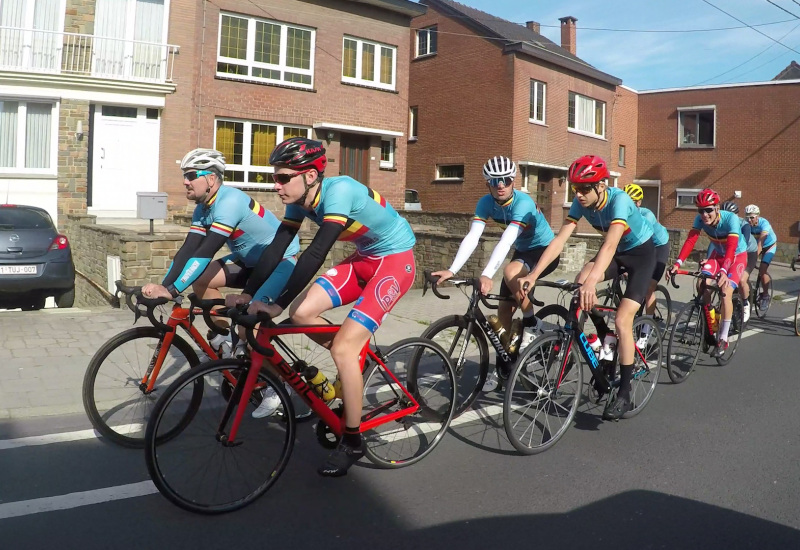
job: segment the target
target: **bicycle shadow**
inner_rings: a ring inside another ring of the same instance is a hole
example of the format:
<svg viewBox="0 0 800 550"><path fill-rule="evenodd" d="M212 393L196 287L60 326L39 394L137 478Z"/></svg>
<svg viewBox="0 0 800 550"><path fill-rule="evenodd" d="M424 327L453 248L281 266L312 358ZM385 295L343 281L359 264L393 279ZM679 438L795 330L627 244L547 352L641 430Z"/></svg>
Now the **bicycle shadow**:
<svg viewBox="0 0 800 550"><path fill-rule="evenodd" d="M451 422L448 433L458 440L477 449L503 455L520 455L509 442L505 432L503 417L503 400L504 394L500 392L490 392L479 396L470 408Z"/></svg>

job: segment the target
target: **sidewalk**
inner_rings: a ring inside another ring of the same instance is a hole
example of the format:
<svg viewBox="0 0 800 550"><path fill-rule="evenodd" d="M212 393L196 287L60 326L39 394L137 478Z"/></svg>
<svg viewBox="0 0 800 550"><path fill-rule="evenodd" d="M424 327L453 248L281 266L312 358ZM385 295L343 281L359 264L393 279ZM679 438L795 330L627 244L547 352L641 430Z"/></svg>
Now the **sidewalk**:
<svg viewBox="0 0 800 550"><path fill-rule="evenodd" d="M0 311L0 419L83 413L81 389L85 371L94 352L111 337L133 325L133 314L126 309L109 308L86 309L51 309L34 312ZM451 287L442 291L452 299L439 301L430 291L424 298L420 290L411 290L398 304L377 333L378 344L389 344L407 337L419 336L431 322L445 315L465 313L468 301L459 291ZM800 275L786 266L774 265L770 270L775 280L775 298L779 300L786 294L796 295L800 287ZM670 288L674 312L692 296L692 285L687 277L678 289ZM537 290L537 298L547 303L556 302L557 290L543 287ZM326 315L332 322L340 322L350 310L345 307ZM575 274L560 274L547 279L573 279ZM148 320L140 319L136 325L145 326ZM499 284L495 284L495 292L499 291Z"/></svg>

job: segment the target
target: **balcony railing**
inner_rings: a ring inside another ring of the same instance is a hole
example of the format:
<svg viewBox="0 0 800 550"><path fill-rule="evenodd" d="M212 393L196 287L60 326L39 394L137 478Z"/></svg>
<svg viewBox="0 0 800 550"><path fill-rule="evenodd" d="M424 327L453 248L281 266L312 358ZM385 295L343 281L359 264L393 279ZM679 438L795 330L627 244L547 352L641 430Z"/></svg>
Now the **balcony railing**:
<svg viewBox="0 0 800 550"><path fill-rule="evenodd" d="M180 48L172 45L62 32L4 27L0 26L0 70L56 74L78 75L119 80L154 83L171 83L175 56Z"/></svg>

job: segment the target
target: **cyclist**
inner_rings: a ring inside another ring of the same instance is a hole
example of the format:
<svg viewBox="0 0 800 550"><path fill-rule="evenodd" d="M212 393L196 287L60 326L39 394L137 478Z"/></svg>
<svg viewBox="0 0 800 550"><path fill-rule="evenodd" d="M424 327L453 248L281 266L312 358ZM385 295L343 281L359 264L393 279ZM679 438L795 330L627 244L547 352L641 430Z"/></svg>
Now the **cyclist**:
<svg viewBox="0 0 800 550"><path fill-rule="evenodd" d="M644 219L650 226L653 232L653 241L656 257L656 263L645 301L645 313L652 317L656 308L655 290L666 269L669 255L669 235L665 227L659 223L654 213L647 208L641 206L644 193L639 185L632 183L626 186L624 190L631 198ZM650 325L643 325L642 336L637 344L641 347L646 346Z"/></svg>
<svg viewBox="0 0 800 550"><path fill-rule="evenodd" d="M617 310L615 322L617 335L621 380L616 398L608 402L603 414L603 419L616 420L631 409L631 380L634 368L633 319L646 296L656 263L653 232L629 196L621 189L608 187L609 171L606 163L601 157L589 155L578 159L569 167L568 178L575 194L568 216L558 234L542 254L540 260L530 273L518 281L523 293L528 286L534 284L549 263L558 256L581 218L585 217L595 229L606 234L603 244L595 257L586 264L575 280L582 285L579 292L581 309L589 312L597 302L596 286L600 281L614 278L623 266L628 274L628 282L624 296ZM600 316L592 315L602 341L608 330Z"/></svg>
<svg viewBox="0 0 800 550"><path fill-rule="evenodd" d="M749 277L756 265L758 256L756 239L752 236L750 224L739 216L739 207L732 201L722 202L721 209L731 212L737 215L741 228L743 237L747 245L746 251L747 255L747 261L745 269L739 282L739 292L743 302L743 323L747 323L750 317L750 311L749 296L750 292ZM707 257L710 256L713 250L713 244L710 243Z"/></svg>
<svg viewBox="0 0 800 550"><path fill-rule="evenodd" d="M299 258L291 279L274 304L251 302L249 313L266 312L275 318L291 303L290 318L297 324L319 324L327 322L319 316L334 307L357 302L335 336L320 335L319 343L328 346L342 382L345 431L337 447L317 471L323 476L342 476L363 455L360 432L363 385L359 356L364 345L398 301L410 289L415 277L415 262L412 248L416 241L410 226L381 195L347 176L324 177L327 160L322 142L296 136L283 141L271 153L268 163L276 169L273 178L278 195L286 206L284 218L271 245L265 249L241 296L228 296L229 305L246 303L276 267L306 217L320 226L311 244ZM355 244L356 252L318 278L307 290L303 290L321 267L328 253L337 240L349 240Z"/></svg>
<svg viewBox="0 0 800 550"><path fill-rule="evenodd" d="M487 161L483 167L483 173L489 193L478 201L469 233L465 236L449 269L432 273L442 282L452 277L462 268L477 246L489 218L505 229L480 277L481 290L482 294L489 294L493 287L493 277L504 261L512 245L515 249L511 261L504 269L500 292L502 297L510 297L517 294L518 289L517 280L537 263L542 253L555 236L533 199L528 195L513 188L517 171L515 163L509 158L497 155ZM534 338L537 320L534 314L532 305L528 303L523 310L523 334L520 349L528 345ZM511 301L499 301L498 316L503 326L509 331L514 308ZM493 391L498 385L496 373L491 373L483 387L484 391ZM497 357L498 369L502 376L507 376L510 366ZM557 257L542 271L542 277L555 270L559 262Z"/></svg>
<svg viewBox="0 0 800 550"><path fill-rule="evenodd" d="M761 281L761 295L754 299L758 299L761 309L767 309L770 301L769 289L771 284L771 278L768 273L769 266L777 248L777 238L775 233L767 219L760 216L760 210L758 206L753 203L745 207L745 215L747 220L751 227L751 233L757 239L758 253L761 257L761 262L759 266L759 277Z"/></svg>
<svg viewBox="0 0 800 550"><path fill-rule="evenodd" d="M700 269L706 277L715 277L721 290L722 298L721 312L722 320L716 346L712 353L713 357L723 357L728 347L728 334L733 313L732 294L729 289L736 289L746 266L746 251L747 245L741 230L739 219L734 213L726 210L720 210L720 196L713 189L707 188L699 192L695 199L698 212L691 229L674 265L670 267L668 277L673 275L693 249L702 229L709 236L713 250Z"/></svg>

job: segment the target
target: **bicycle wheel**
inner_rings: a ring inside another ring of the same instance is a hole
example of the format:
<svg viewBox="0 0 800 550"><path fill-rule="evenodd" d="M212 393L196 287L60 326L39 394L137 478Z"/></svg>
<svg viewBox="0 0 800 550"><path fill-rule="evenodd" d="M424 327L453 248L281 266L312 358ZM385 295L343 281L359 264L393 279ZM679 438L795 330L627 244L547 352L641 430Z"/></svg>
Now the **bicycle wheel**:
<svg viewBox="0 0 800 550"><path fill-rule="evenodd" d="M469 408L481 392L489 371L489 354L487 342L477 323L471 323L463 316L453 315L441 318L430 325L421 336L432 340L441 346L447 353L453 365L458 389L457 394L455 416L458 416ZM415 379L416 375L413 371L408 378ZM467 341L467 328L471 330ZM410 369L415 368L411 364Z"/></svg>
<svg viewBox="0 0 800 550"><path fill-rule="evenodd" d="M797 336L800 336L800 295L799 293L796 302L795 309L794 322L795 332Z"/></svg>
<svg viewBox="0 0 800 550"><path fill-rule="evenodd" d="M672 304L671 297L667 288L663 285L658 285L654 293L656 298L656 306L653 317L657 324L658 324L662 334L666 335L671 323L671 308Z"/></svg>
<svg viewBox="0 0 800 550"><path fill-rule="evenodd" d="M583 371L577 350L568 344L568 336L556 333L541 335L523 353L509 379L504 401L503 418L506 433L514 448L524 454L537 454L551 447L565 434L573 419L581 400L583 383L582 379Z"/></svg>
<svg viewBox="0 0 800 550"><path fill-rule="evenodd" d="M705 324L699 307L694 300L687 303L678 314L670 332L667 354L667 372L671 381L677 384L686 380L694 368L698 359L705 332Z"/></svg>
<svg viewBox="0 0 800 550"><path fill-rule="evenodd" d="M124 446L139 448L143 446L145 428L157 399L165 388L187 370L198 365L200 360L188 342L176 334L158 373L157 386L148 394L142 386L142 381L158 354L162 344L163 333L155 327L134 327L114 336L96 352L90 361L83 381L82 396L85 411L95 429L111 441ZM196 406L199 401L188 400L185 415L191 414L191 406ZM170 435L170 431L163 431L164 435Z"/></svg>
<svg viewBox="0 0 800 550"><path fill-rule="evenodd" d="M715 359L720 366L725 366L731 361L736 351L744 329L743 316L743 305L737 294L734 294L732 301L733 305L733 309L731 323L728 334L728 348L723 357L716 357Z"/></svg>
<svg viewBox="0 0 800 550"><path fill-rule="evenodd" d="M383 353L382 360L385 366L408 391L420 405L417 411L379 425L362 433L365 454L375 464L385 468L398 468L414 464L430 453L441 440L450 424L455 411L457 390L455 373L447 354L437 343L424 338L409 338L396 343ZM371 418L390 415L410 406L410 401L381 365L372 364L365 373L362 421Z"/></svg>
<svg viewBox="0 0 800 550"><path fill-rule="evenodd" d="M540 325L542 332L546 332L559 329L563 329L568 319L568 310L563 306L556 304L550 304L541 308L535 315L540 321Z"/></svg>
<svg viewBox="0 0 800 550"><path fill-rule="evenodd" d="M280 414L257 419L250 416L256 405L253 398L247 403L234 444L229 444L226 439L237 411L249 360L223 359L207 363L182 375L166 391L157 403L145 434L145 454L148 470L155 485L164 496L179 507L192 512L214 514L229 512L246 506L265 493L278 479L290 457L295 435L295 422L291 402L283 387L270 373L260 372L257 384L272 385L280 400ZM167 439L162 436L173 422L173 416L182 416L188 400L192 399L199 386L203 401L180 432ZM233 385L233 392L225 391Z"/></svg>
<svg viewBox="0 0 800 550"><path fill-rule="evenodd" d="M659 326L653 319L641 317L634 319L633 328L634 341L636 345L634 356L634 369L631 382L631 410L624 414L622 418L630 418L640 413L652 397L657 385L662 362L662 351L661 334Z"/></svg>
<svg viewBox="0 0 800 550"><path fill-rule="evenodd" d="M757 284L756 284L753 302L753 306L757 317L761 319L765 318L771 304L773 295L774 281L771 281L767 294L769 299L764 306L761 302L760 298L762 290L761 278L757 276Z"/></svg>

